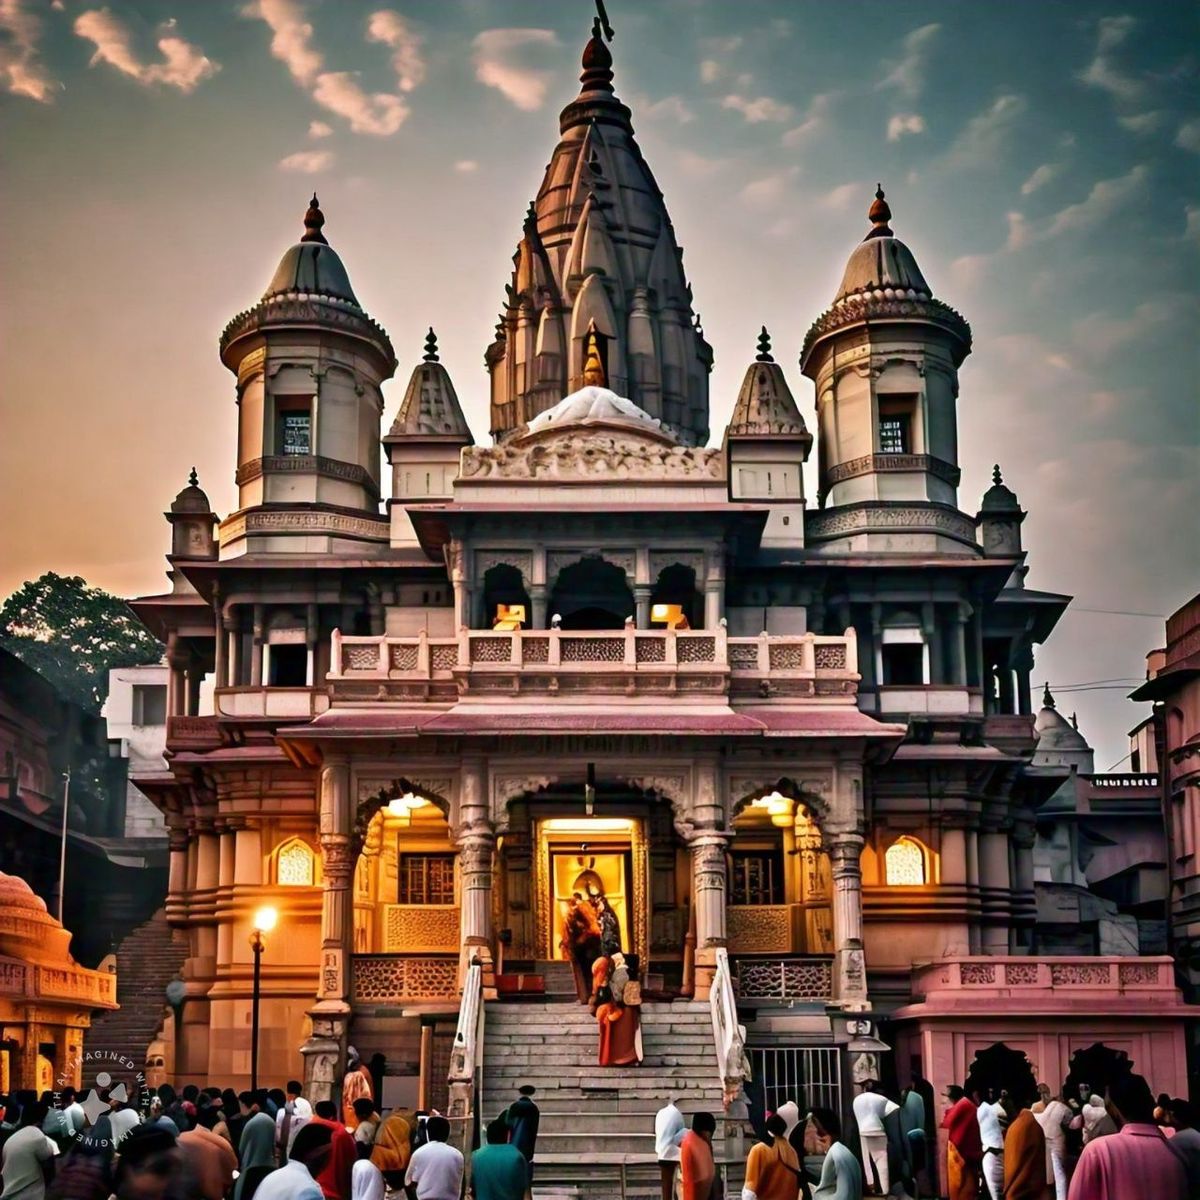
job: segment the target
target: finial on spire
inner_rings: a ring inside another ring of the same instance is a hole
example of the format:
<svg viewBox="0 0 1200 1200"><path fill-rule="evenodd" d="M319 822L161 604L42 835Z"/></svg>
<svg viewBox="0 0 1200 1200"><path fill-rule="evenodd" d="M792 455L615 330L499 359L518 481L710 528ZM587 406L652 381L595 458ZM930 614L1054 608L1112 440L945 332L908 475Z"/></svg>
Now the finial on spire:
<svg viewBox="0 0 1200 1200"><path fill-rule="evenodd" d="M881 183L877 183L877 188L874 201L870 206L868 217L872 224L872 228L867 235L867 238L882 236L893 236L893 232L888 224L891 218L891 210L885 199L885 195Z"/></svg>
<svg viewBox="0 0 1200 1200"><path fill-rule="evenodd" d="M771 343L770 336L764 324L758 337L758 353L756 357L756 361L769 363L774 361L771 351Z"/></svg>
<svg viewBox="0 0 1200 1200"><path fill-rule="evenodd" d="M585 91L612 91L612 56L605 41L611 41L613 34L602 0L596 0L597 14L593 20L590 39L585 47L582 57L583 73L580 78Z"/></svg>
<svg viewBox="0 0 1200 1200"><path fill-rule="evenodd" d="M1054 709L1056 706L1048 681L1044 684L1043 707Z"/></svg>
<svg viewBox="0 0 1200 1200"><path fill-rule="evenodd" d="M998 486L1002 485L1003 481L1002 477L1001 470L998 464L995 464L993 470L993 485Z"/></svg>
<svg viewBox="0 0 1200 1200"><path fill-rule="evenodd" d="M1072 712L1071 717L1071 724L1073 729L1078 732L1079 728L1077 716L1076 712Z"/></svg>
<svg viewBox="0 0 1200 1200"><path fill-rule="evenodd" d="M325 222L325 218L320 208L317 196L314 192L304 219L305 231L301 238L301 242L316 242L327 245L327 241L322 232L322 228Z"/></svg>
<svg viewBox="0 0 1200 1200"><path fill-rule="evenodd" d="M436 335L431 325L425 339L425 352L423 357L423 361L428 362L439 362L438 346Z"/></svg>
<svg viewBox="0 0 1200 1200"><path fill-rule="evenodd" d="M192 466L188 480L189 486L194 487L198 487L198 476L196 468Z"/></svg>
<svg viewBox="0 0 1200 1200"><path fill-rule="evenodd" d="M586 335L584 350L584 362L582 374L582 386L588 386L607 387L607 382L603 363L599 349L598 336L594 319L589 324Z"/></svg>

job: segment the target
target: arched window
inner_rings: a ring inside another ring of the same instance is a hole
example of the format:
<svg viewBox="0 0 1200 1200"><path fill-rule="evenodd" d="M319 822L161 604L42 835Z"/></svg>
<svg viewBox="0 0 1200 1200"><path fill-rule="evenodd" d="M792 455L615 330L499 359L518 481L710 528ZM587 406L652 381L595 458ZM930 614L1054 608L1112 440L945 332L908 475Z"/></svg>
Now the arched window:
<svg viewBox="0 0 1200 1200"><path fill-rule="evenodd" d="M276 881L280 886L310 886L314 885L315 863L313 849L301 839L294 839L282 846L277 855Z"/></svg>
<svg viewBox="0 0 1200 1200"><path fill-rule="evenodd" d="M928 883L927 857L924 847L915 839L906 836L900 838L887 849L885 855L885 873L886 883L890 886L919 886Z"/></svg>

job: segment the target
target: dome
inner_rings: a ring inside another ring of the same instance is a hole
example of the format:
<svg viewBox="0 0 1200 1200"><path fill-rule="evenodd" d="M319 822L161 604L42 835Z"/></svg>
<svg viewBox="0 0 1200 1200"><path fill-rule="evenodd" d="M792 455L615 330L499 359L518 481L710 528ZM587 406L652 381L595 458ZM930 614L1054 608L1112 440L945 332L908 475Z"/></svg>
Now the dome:
<svg viewBox="0 0 1200 1200"><path fill-rule="evenodd" d="M1093 751L1086 739L1079 731L1074 720L1068 721L1056 708L1054 699L1047 684L1044 690L1043 706L1036 717L1034 727L1036 742L1031 765L1035 767L1064 768L1074 767L1080 774L1091 774L1094 768Z"/></svg>
<svg viewBox="0 0 1200 1200"><path fill-rule="evenodd" d="M57 924L49 915L45 902L34 893L26 881L16 876L0 872L0 912L7 913L18 911L23 915L34 919L43 918L48 923Z"/></svg>
<svg viewBox="0 0 1200 1200"><path fill-rule="evenodd" d="M891 213L882 188L879 184L868 215L873 227L851 254L835 299L835 303L853 295L890 290L904 298L930 298L931 292L912 253L905 244L896 239L889 225Z"/></svg>
<svg viewBox="0 0 1200 1200"><path fill-rule="evenodd" d="M669 429L659 420L649 415L630 400L622 397L605 387L590 385L579 389L529 421L522 436L531 436L571 426L616 425L631 428L665 441L677 441Z"/></svg>
<svg viewBox="0 0 1200 1200"><path fill-rule="evenodd" d="M315 294L344 300L358 306L358 301L353 291L345 268L338 254L330 247L321 231L325 220L314 193L304 220L305 232L300 241L285 252L262 299L282 294L295 293Z"/></svg>
<svg viewBox="0 0 1200 1200"><path fill-rule="evenodd" d="M170 507L170 512L181 514L185 513L208 514L212 512L210 503L206 494L198 485L198 479L196 471L193 466L189 479L188 485L179 492Z"/></svg>

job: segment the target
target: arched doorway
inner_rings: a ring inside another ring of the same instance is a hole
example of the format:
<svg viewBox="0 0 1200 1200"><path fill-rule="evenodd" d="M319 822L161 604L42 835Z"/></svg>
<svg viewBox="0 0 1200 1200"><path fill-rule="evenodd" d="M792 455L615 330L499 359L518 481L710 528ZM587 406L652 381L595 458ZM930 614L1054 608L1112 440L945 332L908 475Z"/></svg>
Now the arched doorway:
<svg viewBox="0 0 1200 1200"><path fill-rule="evenodd" d="M510 564L494 564L485 572L483 585L484 601L484 624L486 628L492 628L499 614L500 606L511 607L515 605L523 606L525 614L524 628L529 628L532 617L532 608L521 570Z"/></svg>
<svg viewBox="0 0 1200 1200"><path fill-rule="evenodd" d="M1037 1083L1031 1066L1025 1054L998 1042L976 1053L964 1085L968 1096L978 1092L982 1099L997 1099L1002 1091L1006 1091L1024 1107L1037 1099Z"/></svg>
<svg viewBox="0 0 1200 1200"><path fill-rule="evenodd" d="M1101 1043L1095 1043L1086 1048L1078 1050L1071 1056L1068 1074L1063 1086L1063 1099L1078 1099L1094 1093L1103 1097L1111 1085L1133 1073L1133 1062L1124 1051L1116 1050Z"/></svg>
<svg viewBox="0 0 1200 1200"><path fill-rule="evenodd" d="M588 556L560 570L551 595L549 612L561 617L563 630L615 630L624 628L626 619L635 615L634 601L624 570L598 556Z"/></svg>
<svg viewBox="0 0 1200 1200"><path fill-rule="evenodd" d="M699 628L701 624L702 600L697 591L695 569L676 563L663 569L659 575L651 595L651 627L662 624L653 619L654 607L660 605L678 605L686 618L688 627Z"/></svg>

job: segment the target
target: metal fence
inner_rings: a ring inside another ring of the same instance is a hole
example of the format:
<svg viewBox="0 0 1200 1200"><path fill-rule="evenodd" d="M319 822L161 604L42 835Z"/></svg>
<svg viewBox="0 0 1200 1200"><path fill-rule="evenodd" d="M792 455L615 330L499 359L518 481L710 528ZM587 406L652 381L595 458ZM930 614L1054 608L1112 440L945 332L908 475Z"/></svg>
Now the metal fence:
<svg viewBox="0 0 1200 1200"><path fill-rule="evenodd" d="M765 1108L769 1113L788 1101L796 1101L802 1110L816 1106L828 1107L840 1115L842 1111L842 1090L839 1052L836 1047L752 1047L748 1048L754 1078L762 1082L765 1095Z"/></svg>

